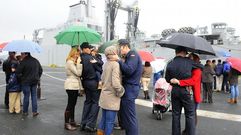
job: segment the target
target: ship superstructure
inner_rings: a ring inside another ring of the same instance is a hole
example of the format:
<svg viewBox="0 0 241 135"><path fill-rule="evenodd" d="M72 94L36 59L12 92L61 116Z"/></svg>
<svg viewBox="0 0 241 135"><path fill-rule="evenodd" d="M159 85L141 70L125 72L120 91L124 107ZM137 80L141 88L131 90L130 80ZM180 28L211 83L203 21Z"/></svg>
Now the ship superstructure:
<svg viewBox="0 0 241 135"><path fill-rule="evenodd" d="M95 8L95 6L92 0L81 0L79 3L72 5L69 7L70 9L68 18L66 22L53 28L46 28L36 29L33 34L33 39L34 41L39 43L44 49L43 53L39 54L35 54L39 59L42 65L52 65L64 66L66 61L65 60L68 54L71 47L67 45L58 45L56 44L56 40L54 38L59 32L72 25L77 25L86 26L90 28L94 29L101 34L103 34L103 29L101 24L98 20L95 14L96 13ZM41 31L43 33L43 37L41 38L38 36Z"/></svg>

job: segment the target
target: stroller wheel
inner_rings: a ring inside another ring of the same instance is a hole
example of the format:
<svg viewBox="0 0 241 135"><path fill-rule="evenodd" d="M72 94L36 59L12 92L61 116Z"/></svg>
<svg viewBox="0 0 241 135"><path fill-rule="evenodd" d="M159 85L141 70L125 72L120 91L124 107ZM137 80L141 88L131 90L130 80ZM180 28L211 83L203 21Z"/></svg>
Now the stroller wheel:
<svg viewBox="0 0 241 135"><path fill-rule="evenodd" d="M157 120L162 120L163 116L163 114L159 112L157 114Z"/></svg>

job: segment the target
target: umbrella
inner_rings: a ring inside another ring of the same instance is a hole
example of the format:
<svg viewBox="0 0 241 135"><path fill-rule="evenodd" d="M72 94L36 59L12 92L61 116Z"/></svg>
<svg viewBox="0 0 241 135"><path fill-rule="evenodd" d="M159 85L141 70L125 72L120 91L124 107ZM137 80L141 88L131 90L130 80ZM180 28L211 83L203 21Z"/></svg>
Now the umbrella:
<svg viewBox="0 0 241 135"><path fill-rule="evenodd" d="M42 48L39 46L40 45L36 43L31 41L25 40L15 40L11 42L6 45L3 49L3 51L21 52L39 53L42 52Z"/></svg>
<svg viewBox="0 0 241 135"><path fill-rule="evenodd" d="M110 46L113 45L114 45L118 43L118 40L114 40L116 39L103 43L98 49L99 54L100 53L104 53L105 49Z"/></svg>
<svg viewBox="0 0 241 135"><path fill-rule="evenodd" d="M164 70L166 64L165 59L154 59L156 60L151 62L151 66L152 66L154 70L153 71L154 73L158 73L159 71Z"/></svg>
<svg viewBox="0 0 241 135"><path fill-rule="evenodd" d="M0 46L0 52L6 45L7 43L8 45L8 42L3 42L5 43L1 43Z"/></svg>
<svg viewBox="0 0 241 135"><path fill-rule="evenodd" d="M140 56L142 60L142 61L146 61L151 62L155 60L155 58L150 52L142 51L138 51L138 53Z"/></svg>
<svg viewBox="0 0 241 135"><path fill-rule="evenodd" d="M72 26L62 31L54 37L56 38L57 44L67 44L73 46L79 45L83 43L83 42L87 42L91 44L97 43L101 41L101 35L99 33L92 29L82 26Z"/></svg>
<svg viewBox="0 0 241 135"><path fill-rule="evenodd" d="M240 58L230 57L225 60L228 62L229 62L232 68L240 72L241 72L241 59Z"/></svg>
<svg viewBox="0 0 241 135"><path fill-rule="evenodd" d="M158 43L156 44L162 45L160 46L165 47L175 49L180 46L186 47L188 51L200 54L204 54L215 55L215 53L213 49L209 43L204 39L200 37L192 35L193 34L181 33L174 33L170 35L163 39Z"/></svg>
<svg viewBox="0 0 241 135"><path fill-rule="evenodd" d="M200 59L204 60L208 59L212 59L222 57L231 57L231 56L230 52L228 52L224 50L217 50L219 51L215 51L215 56L211 55L205 55L203 54L199 55Z"/></svg>

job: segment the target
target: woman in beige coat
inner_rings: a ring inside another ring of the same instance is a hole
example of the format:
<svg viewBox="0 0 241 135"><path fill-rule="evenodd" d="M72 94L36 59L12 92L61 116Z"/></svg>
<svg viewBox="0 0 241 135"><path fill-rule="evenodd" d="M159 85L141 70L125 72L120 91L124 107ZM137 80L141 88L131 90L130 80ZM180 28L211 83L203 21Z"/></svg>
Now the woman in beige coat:
<svg viewBox="0 0 241 135"><path fill-rule="evenodd" d="M72 48L66 60L66 73L67 79L65 80L64 87L66 90L68 97L68 101L67 106L65 112L65 129L70 130L76 130L76 127L77 125L74 118L75 114L75 107L77 100L79 90L83 88L80 79L81 74L82 76L82 64L80 64L81 60L80 59L80 50L79 50L76 48Z"/></svg>
<svg viewBox="0 0 241 135"><path fill-rule="evenodd" d="M102 79L102 89L99 102L99 105L102 109L102 118L99 124L99 128L97 132L97 135L110 135L112 132L114 125L115 117L120 107L120 102L121 98L120 98L124 93L124 89L122 85L121 84L121 74L120 67L118 62L112 59L117 53L117 47L115 46L111 46L105 49L105 54L107 58L107 62L105 64L103 68Z"/></svg>

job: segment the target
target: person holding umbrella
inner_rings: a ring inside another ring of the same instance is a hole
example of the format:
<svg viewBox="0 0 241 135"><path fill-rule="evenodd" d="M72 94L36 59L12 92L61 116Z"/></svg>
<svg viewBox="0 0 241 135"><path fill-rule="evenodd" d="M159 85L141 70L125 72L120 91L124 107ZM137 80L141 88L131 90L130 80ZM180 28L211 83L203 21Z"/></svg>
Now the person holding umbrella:
<svg viewBox="0 0 241 135"><path fill-rule="evenodd" d="M81 124L81 130L84 130L90 132L96 132L97 130L95 126L96 126L97 119L99 110L99 106L98 104L99 100L100 92L97 88L98 86L98 82L96 72L98 69L100 73L101 72L97 65L97 61L93 59L93 58L91 55L91 50L92 46L87 42L83 42L85 43L82 43L80 47L81 47L82 52L80 56L82 61L81 62L83 66L82 75L82 82L84 89L86 97L86 101L85 99L83 110Z"/></svg>
<svg viewBox="0 0 241 135"><path fill-rule="evenodd" d="M171 83L173 84L177 84L181 86L192 86L189 90L193 91L193 93L195 104L195 124L197 127L197 111L199 104L201 101L201 82L202 68L201 68L202 66L200 65L200 68L193 69L192 72L192 77L184 80L171 79ZM193 53L191 53L190 55L189 53L189 58L191 59L198 64L199 64L200 60L199 56ZM182 133L182 135L186 135L186 131L185 129Z"/></svg>
<svg viewBox="0 0 241 135"><path fill-rule="evenodd" d="M42 74L43 70L38 60L31 56L30 52L22 52L21 54L22 60L17 68L16 72L17 76L20 81L21 86L21 90L22 90L24 95L23 108L23 115L28 115L29 100L29 96L31 95L32 107L33 118L39 114L38 112L37 97L37 84L39 81Z"/></svg>
<svg viewBox="0 0 241 135"><path fill-rule="evenodd" d="M185 112L186 128L186 133L189 135L195 135L195 103L192 96L185 86L183 86L172 84L173 87L171 95L172 107L172 135L179 135L181 134L181 130L180 119L182 107L184 107ZM177 78L175 79L181 80L190 78L192 74L192 70L196 68L196 65L193 60L189 59L185 57L187 55L187 51L185 47L178 47L175 49L176 55L176 57L167 64L166 69L165 79L170 83L171 78Z"/></svg>

